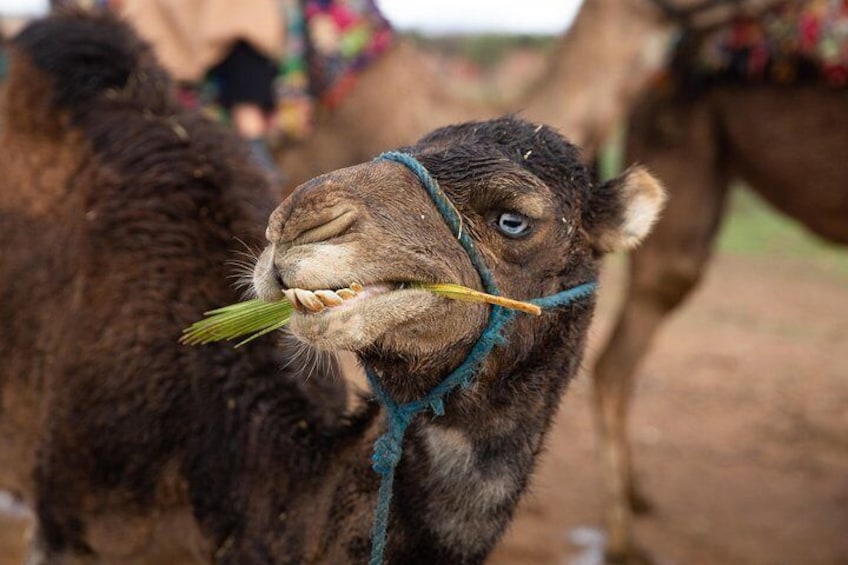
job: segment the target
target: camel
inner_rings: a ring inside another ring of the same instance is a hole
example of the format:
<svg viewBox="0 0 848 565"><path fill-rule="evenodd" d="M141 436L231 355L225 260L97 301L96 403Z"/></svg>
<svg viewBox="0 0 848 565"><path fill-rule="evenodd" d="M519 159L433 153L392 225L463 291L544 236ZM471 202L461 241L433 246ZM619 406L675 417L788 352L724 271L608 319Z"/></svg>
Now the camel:
<svg viewBox="0 0 848 565"><path fill-rule="evenodd" d="M509 112L516 112L529 119L554 126L584 150L585 159L591 160L622 117L629 103L645 85L649 76L661 67L664 42L672 30L649 0L586 0L573 27L558 40L547 72L518 99L483 102L457 96L444 83L444 78L430 69L417 47L402 39L360 74L354 87L335 108L318 107L314 134L306 139L280 145L276 159L289 178L284 192L321 173L360 162L392 147L409 143L429 130L456 122L494 117Z"/></svg>
<svg viewBox="0 0 848 565"><path fill-rule="evenodd" d="M509 117L444 127L401 151L426 171L429 185L404 164L383 158L323 175L301 186L271 213L270 190L233 135L180 107L150 50L125 26L108 16L67 12L33 23L14 41L3 109L0 196L0 303L5 329L0 337L2 408L0 412L0 487L14 491L35 510L36 528L28 564L161 563L177 554L200 563L349 563L366 561L379 480L368 459L388 419L385 406L370 399L346 412L346 385L331 352L352 350L396 403L419 398L466 359L488 320L501 314L484 305L449 301L407 283L449 281L476 288L496 284L504 294L521 299L548 296L597 278L603 254L636 245L647 234L663 203L663 187L639 167L603 184L595 184L573 145L550 128ZM564 306L548 301L541 317L517 316L488 340L495 346L466 384L443 399L442 411L412 420L397 462L384 557L387 563L481 563L506 528L543 445L561 394L579 366L595 301L587 296ZM264 232L268 244L249 274L255 293L268 300L291 294L299 302L289 332L236 349L224 342L193 348L176 343L182 329L208 309L240 298L228 277L235 236L250 246L260 244ZM459 216L460 241L426 191L435 178L446 196L441 203ZM490 269L488 277L464 247L467 243Z"/></svg>
<svg viewBox="0 0 848 565"><path fill-rule="evenodd" d="M595 409L600 435L600 452L606 492L607 555L612 562L643 559L632 538L633 512L647 511L651 505L634 483L626 423L636 371L664 318L683 302L704 274L724 212L730 182L741 179L780 211L801 222L815 234L836 243L848 243L848 198L844 189L848 181L848 168L841 156L848 143L848 95L819 82L788 85L718 82L708 87L682 91L646 87L655 66L644 54L675 29L691 34L685 48L696 53L704 30L714 29L738 14L760 14L776 2L703 2L695 4L640 0L587 0L572 29L563 40L549 76L550 101L529 111L528 116L559 126L566 135L588 145L588 153L609 135L615 123L630 110L625 162L643 164L668 187L670 199L667 210L643 245L630 253L629 282L610 339L600 353L594 369ZM684 52L675 55L677 73L693 68ZM604 99L592 94L600 91L618 95ZM691 82L679 74L675 78L679 84ZM555 120L557 111L565 117Z"/></svg>
<svg viewBox="0 0 848 565"><path fill-rule="evenodd" d="M584 0L572 26L560 37L539 83L530 89L517 104L528 119L541 121L555 127L584 150L588 161L592 159L623 118L635 97L645 88L652 74L662 67L665 45L674 28L651 0Z"/></svg>
<svg viewBox="0 0 848 565"><path fill-rule="evenodd" d="M670 28L654 16L657 10L646 0L586 0L571 31L561 37L550 60L550 69L518 99L483 102L457 96L444 83L444 78L429 68L418 48L402 39L360 74L354 87L334 109L319 107L313 135L306 139L279 146L277 161L289 178L288 187L293 187L323 172L358 163L392 147L409 143L429 130L456 122L494 117L509 112L519 113L528 119L552 125L583 149L587 160L591 159L622 116L625 104L640 91L652 71L660 68L663 57L656 35L658 27L670 34ZM645 41L649 36L652 40L646 49Z"/></svg>
<svg viewBox="0 0 848 565"><path fill-rule="evenodd" d="M637 99L649 85L651 80L665 65L669 43L681 27L710 27L739 13L756 13L776 0L584 0L573 24L558 40L547 69L537 85L531 88L515 105L527 119L536 120L553 126L583 149L587 159L592 159L625 117Z"/></svg>

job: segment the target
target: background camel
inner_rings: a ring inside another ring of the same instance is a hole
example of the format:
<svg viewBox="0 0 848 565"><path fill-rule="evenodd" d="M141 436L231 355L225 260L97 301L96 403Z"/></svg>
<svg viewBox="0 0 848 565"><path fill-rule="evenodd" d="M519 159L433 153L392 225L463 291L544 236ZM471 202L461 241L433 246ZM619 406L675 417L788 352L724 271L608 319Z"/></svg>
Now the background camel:
<svg viewBox="0 0 848 565"><path fill-rule="evenodd" d="M171 96L167 77L132 31L105 16L60 14L29 26L16 40L4 114L0 216L2 315L9 329L0 340L3 400L0 481L34 507L38 525L29 563L153 563L178 548L203 562L248 564L272 562L342 563L364 561L378 480L368 462L373 443L384 427L385 412L372 402L346 415L339 400L345 386L334 363L316 368L286 345L266 340L239 351L224 343L191 349L176 343L180 330L211 306L236 300L225 266L235 234L249 245L259 242L269 194L230 135L180 107ZM318 313L296 313L291 326L295 338L315 348L353 349L397 402L418 398L460 363L482 331L488 307L447 301L401 282L447 280L480 287L478 274L418 180L401 164L379 161L332 173L306 184L272 214L266 235L270 241L252 276L260 296L277 299L284 288L313 300L360 281L365 288L357 297ZM481 563L502 533L527 482L565 385L579 366L594 301L589 299L512 322L470 387L447 397L442 418L420 418L412 422L396 477L386 560L393 563ZM573 145L545 126L507 118L443 128L408 149L439 180L504 294L525 298L549 295L597 277L602 254L637 244L651 227L664 193L651 176L639 169L596 187ZM315 369L332 384L318 388L304 379Z"/></svg>
<svg viewBox="0 0 848 565"><path fill-rule="evenodd" d="M670 205L645 245L631 254L629 286L609 343L601 353L595 369L596 413L602 436L601 452L608 498L606 522L609 532L609 552L612 557L633 556L631 508L646 509L646 502L633 483L625 425L635 370L664 317L682 302L700 280L724 211L729 182L740 178L780 210L802 222L815 233L836 242L848 243L845 219L848 215L848 169L840 155L848 140L848 95L823 84L753 85L718 84L708 89L678 93L643 89L649 67L640 53L655 40L667 38L669 30L682 26L694 37L686 47L697 52L698 30L721 25L739 12L758 13L775 2L743 3L702 3L708 10L685 11L686 5L667 2L589 0L560 47L564 52L554 59L553 77L569 77L569 81L549 83L549 103L529 110L531 117L545 115L558 105L557 92L570 104L565 119L556 122L570 134L594 147L605 138L622 111L635 103L627 138L627 162L644 163L669 186ZM590 96L595 88L617 95L609 98ZM693 61L678 60L682 72L692 68ZM598 54L595 65L585 64L592 54Z"/></svg>
<svg viewBox="0 0 848 565"><path fill-rule="evenodd" d="M720 147L726 126L716 123L714 110L695 104L687 106L651 94L644 100L629 144L629 158L655 165L663 175L673 162L699 166L699 181L712 185L710 191L685 187L684 170L667 171L674 202L661 225L668 227L653 237L655 252L646 249L634 257L634 269L657 280L638 282L626 294L634 302L622 313L615 335L600 360L596 373L599 426L606 446L602 448L608 498L607 520L612 554L625 554L631 550L629 503L645 508L629 478L629 457L624 438L624 425L633 369L650 341L659 318L681 300L698 279L709 252L733 169ZM586 0L572 28L559 41L544 79L513 107L529 117L552 124L582 145L590 158L646 90L651 78L662 69L671 36L682 27L712 27L739 12L754 13L775 2L654 2L647 0ZM408 127L422 131L444 119L457 119L464 115L484 115L493 109L451 102L436 80L420 80L420 65L413 62L413 52L397 51L386 59L392 63L364 73L363 97L352 97L342 116L323 115L315 141L289 153L291 169L322 162L324 167L353 163L390 145L390 137ZM783 91L765 88L758 94L725 90L725 108L738 101L740 110L725 117L738 117L756 96L764 100L757 108L785 112L791 106L793 118L758 122L760 134L776 135L792 149L794 121L807 114L803 129L811 152L797 153L795 163L817 164L817 170L825 175L840 139L823 139L823 135L839 138L841 116L835 117L830 135L821 128L837 105L841 110L843 95L821 89ZM807 218L819 232L834 233L833 223L844 217L838 195L819 183L821 198L805 203L791 197L775 204L790 215ZM672 298L660 301L659 313L637 314L656 293L645 287L666 286ZM786 174L781 182L793 181L792 189L782 189L781 194L798 194L810 179L796 179ZM436 109L458 109L454 116L420 110L410 114L407 108L432 108L431 100L441 100ZM392 89L381 87L396 76L395 88L405 96L386 97ZM812 153L820 144L830 151ZM668 149L669 142L678 146L677 154ZM310 171L292 176L296 179L310 175ZM320 129L325 127L329 137L320 136ZM663 147L662 157L652 155ZM658 127L647 127L656 118ZM814 105L819 109L802 115ZM359 119L380 112L376 118ZM410 134L401 133L398 142ZM647 128L654 132L646 139Z"/></svg>
<svg viewBox="0 0 848 565"><path fill-rule="evenodd" d="M842 109L844 95L821 88L783 90L765 87L758 92L726 89L711 96L723 96L723 108L739 105L717 122L713 101L684 104L644 93L652 77L663 68L671 35L682 27L707 27L716 25L739 12L754 13L775 2L653 2L649 0L586 0L572 28L560 39L543 80L513 107L531 118L550 123L583 145L590 158L639 98L645 96L630 139L628 159L645 162L667 175L673 202L650 246L634 255L634 274L654 279L634 282L626 294L630 305L622 312L613 339L601 356L596 372L598 421L604 444L601 449L608 495L607 521L611 555L629 554L631 547L629 504L645 507L629 477L629 454L623 434L633 369L648 345L660 318L683 298L699 277L722 212L727 183L734 169L744 166L746 161L730 163L721 144L727 127L739 128L748 121L733 121L754 104L760 127L744 138L748 144L756 134L765 147L770 136L778 136L787 151L795 151L795 127L803 125L808 151L794 153L795 173L810 165L833 180L843 178L828 172L835 165L834 152L843 137L842 116L832 112ZM386 75L364 73L363 78L376 86L361 98L351 98L341 133L331 127L335 116L327 115L318 124L334 134L313 146L318 152L356 131L358 143L345 143L346 150L324 154L342 164L345 152L360 151L356 159L382 150L381 141L371 146L365 140L402 131L413 120L402 107L409 100L412 107L429 107L426 90L415 90L421 84L433 85L438 81L421 81L418 68L399 53L396 67L385 66ZM834 237L834 224L844 217L839 193L828 183L818 184L813 201L798 202L801 187L814 180L781 174L783 202L775 202L780 210L811 222ZM386 99L390 89L379 88L391 75L403 78L396 86L406 96ZM359 116L392 107L381 120L358 120ZM300 164L320 162L321 156L303 157L295 151L289 156ZM681 177L698 169L697 181L710 187L690 188L691 179ZM791 117L767 121L768 110L786 116L790 107ZM401 127L371 128L372 123L388 124L401 119ZM460 112L485 113L487 109L458 106ZM666 299L656 298L659 286L671 295ZM658 312L644 304L651 301L659 302ZM783 160L775 170L790 173ZM444 96L438 108L452 108ZM832 123L833 129L822 128L821 123ZM747 173L746 179L754 183L757 179ZM435 120L448 118L435 113ZM766 168L760 161L757 170Z"/></svg>
<svg viewBox="0 0 848 565"><path fill-rule="evenodd" d="M350 93L333 109L319 108L313 135L304 140L282 145L277 155L282 168L289 177L287 185L290 189L317 174L363 161L389 148L409 143L431 129L460 121L493 117L508 112L517 112L529 119L550 124L581 146L587 159L592 159L654 73L661 68L674 25L651 0L585 0L572 28L558 39L548 67L537 82L516 99L483 102L459 96L445 84L445 77L430 68L419 49L407 40L399 39L391 49L362 71ZM716 16L711 9L709 14L698 14L699 21L712 21Z"/></svg>
<svg viewBox="0 0 848 565"><path fill-rule="evenodd" d="M517 99L483 102L457 96L445 83L445 77L432 70L417 47L403 39L362 72L350 93L333 109L319 108L313 135L302 141L281 146L277 158L288 177L289 189L322 172L360 162L392 147L409 143L427 131L450 123L491 117L508 112L517 112L533 120L553 125L584 149L586 157L590 159L624 115L628 106L653 72L661 67L664 45L671 28L649 0L587 0L578 15L575 25L558 40L548 68L538 82Z"/></svg>

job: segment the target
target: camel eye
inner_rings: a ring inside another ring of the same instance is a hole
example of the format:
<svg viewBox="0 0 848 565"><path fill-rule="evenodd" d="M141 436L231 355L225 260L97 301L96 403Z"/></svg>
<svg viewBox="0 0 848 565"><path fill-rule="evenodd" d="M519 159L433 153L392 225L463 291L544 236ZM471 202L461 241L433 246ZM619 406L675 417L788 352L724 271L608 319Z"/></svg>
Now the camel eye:
<svg viewBox="0 0 848 565"><path fill-rule="evenodd" d="M497 219L497 227L500 232L508 237L515 238L522 237L526 235L530 232L532 227L530 218L518 213L512 212L502 212Z"/></svg>

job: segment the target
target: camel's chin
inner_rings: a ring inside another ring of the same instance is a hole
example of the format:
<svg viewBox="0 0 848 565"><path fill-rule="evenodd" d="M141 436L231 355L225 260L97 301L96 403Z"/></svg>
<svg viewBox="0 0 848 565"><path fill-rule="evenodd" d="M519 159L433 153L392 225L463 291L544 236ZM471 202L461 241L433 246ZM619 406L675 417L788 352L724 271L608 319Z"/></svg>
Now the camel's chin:
<svg viewBox="0 0 848 565"><path fill-rule="evenodd" d="M405 340L399 335L415 330L417 319L432 316L435 312L445 309L444 300L427 291L416 289L393 290L385 287L371 289L367 286L360 296L341 305L313 313L303 312L294 312L289 327L292 333L300 340L322 350L344 350L356 352L380 342L397 344Z"/></svg>

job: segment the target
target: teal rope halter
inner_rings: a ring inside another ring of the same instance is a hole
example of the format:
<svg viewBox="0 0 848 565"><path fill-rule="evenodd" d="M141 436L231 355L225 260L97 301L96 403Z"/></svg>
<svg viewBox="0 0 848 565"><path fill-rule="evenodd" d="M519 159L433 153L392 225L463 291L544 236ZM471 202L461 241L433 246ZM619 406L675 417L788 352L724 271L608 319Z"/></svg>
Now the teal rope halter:
<svg viewBox="0 0 848 565"><path fill-rule="evenodd" d="M500 306L492 306L487 325L461 365L421 399L403 404L396 403L378 381L373 371L366 367L367 378L378 402L384 407L387 413L388 429L375 443L371 466L381 477L372 533L372 549L369 565L382 565L387 539L388 518L393 490L395 470L402 456L404 435L413 418L420 413L430 410L436 416L444 415L444 398L457 387L469 388L480 366L497 344L505 342L502 332L507 323L515 316L514 312ZM470 238L461 228L461 218L436 181L421 163L409 154L398 152L388 152L380 155L375 160L395 161L407 167L419 180L426 189L448 225L467 253L482 281L485 291L491 294L500 294L492 276ZM563 306L592 293L597 287L596 282L588 282L559 293L528 301L542 308Z"/></svg>

